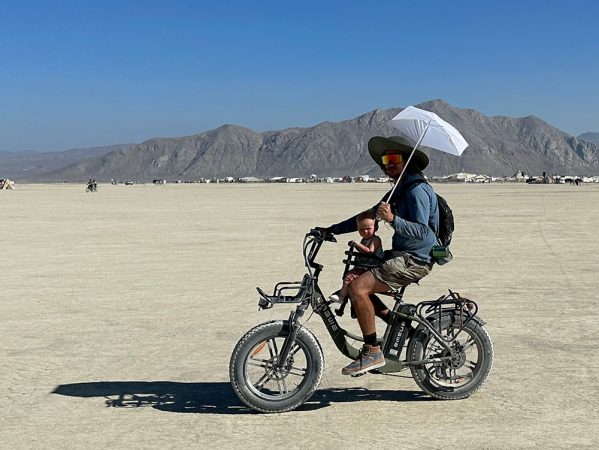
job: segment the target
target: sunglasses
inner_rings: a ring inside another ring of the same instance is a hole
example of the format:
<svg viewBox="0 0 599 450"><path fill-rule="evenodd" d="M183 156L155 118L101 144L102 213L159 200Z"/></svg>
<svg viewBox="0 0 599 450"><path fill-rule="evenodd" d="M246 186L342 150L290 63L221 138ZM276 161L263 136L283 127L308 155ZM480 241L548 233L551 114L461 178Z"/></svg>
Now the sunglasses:
<svg viewBox="0 0 599 450"><path fill-rule="evenodd" d="M398 164L403 162L403 158L401 154L389 154L381 156L381 160L383 165L394 164Z"/></svg>

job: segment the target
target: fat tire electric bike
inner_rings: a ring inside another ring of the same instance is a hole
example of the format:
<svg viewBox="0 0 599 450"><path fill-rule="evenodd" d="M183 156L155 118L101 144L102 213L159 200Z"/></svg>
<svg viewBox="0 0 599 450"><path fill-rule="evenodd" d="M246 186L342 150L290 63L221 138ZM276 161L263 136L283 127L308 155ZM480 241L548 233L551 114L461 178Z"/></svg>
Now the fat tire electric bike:
<svg viewBox="0 0 599 450"><path fill-rule="evenodd" d="M277 283L271 296L258 287L260 309L270 309L276 304L297 304L287 320L269 321L256 326L243 335L233 350L229 367L231 385L239 399L250 408L263 413L274 413L294 410L306 402L317 389L324 371L324 357L322 349L315 335L300 322L309 307L320 316L339 351L349 358L356 359L361 351L351 343L363 342L362 336L352 334L339 325L336 316L343 316L347 300L333 312L332 303L325 298L318 284L319 276L324 266L314 261L324 241L336 242L335 236L317 227L306 234L303 245L303 253L307 272L301 281ZM410 369L413 379L424 392L436 399L446 400L463 399L471 395L483 384L491 369L494 355L492 342L484 327L485 323L479 316L477 303L451 291L435 300L423 301L416 304L408 304L403 301L405 286L398 290L385 293L395 299L384 335L379 341L386 360L386 365L367 373L385 374ZM374 267L382 261L364 262L364 256L350 246L345 261L345 273L353 266Z"/></svg>

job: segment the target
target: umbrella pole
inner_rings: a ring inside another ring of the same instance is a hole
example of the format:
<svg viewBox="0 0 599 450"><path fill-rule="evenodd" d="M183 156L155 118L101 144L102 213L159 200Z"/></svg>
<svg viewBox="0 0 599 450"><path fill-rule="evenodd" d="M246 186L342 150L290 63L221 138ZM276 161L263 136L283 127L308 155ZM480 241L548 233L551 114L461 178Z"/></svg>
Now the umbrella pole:
<svg viewBox="0 0 599 450"><path fill-rule="evenodd" d="M397 179L392 189L385 202L385 203L389 203L392 196L404 174L416 150L422 141L430 125L430 121L429 121L416 144L412 150L404 167L400 175Z"/></svg>

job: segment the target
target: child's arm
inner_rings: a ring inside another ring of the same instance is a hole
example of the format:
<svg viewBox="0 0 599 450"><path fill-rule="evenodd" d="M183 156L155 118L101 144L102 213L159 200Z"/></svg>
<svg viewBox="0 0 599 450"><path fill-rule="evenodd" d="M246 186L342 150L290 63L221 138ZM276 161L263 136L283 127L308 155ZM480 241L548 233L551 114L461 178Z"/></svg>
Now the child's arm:
<svg viewBox="0 0 599 450"><path fill-rule="evenodd" d="M351 241L353 246L361 253L366 254L371 254L375 253L378 248L382 246L381 240L378 236L374 236L376 237L371 241L369 246L364 245L359 242L353 241Z"/></svg>
<svg viewBox="0 0 599 450"><path fill-rule="evenodd" d="M375 253L378 249L382 247L382 241L379 236L375 236L371 243L372 250L372 253Z"/></svg>

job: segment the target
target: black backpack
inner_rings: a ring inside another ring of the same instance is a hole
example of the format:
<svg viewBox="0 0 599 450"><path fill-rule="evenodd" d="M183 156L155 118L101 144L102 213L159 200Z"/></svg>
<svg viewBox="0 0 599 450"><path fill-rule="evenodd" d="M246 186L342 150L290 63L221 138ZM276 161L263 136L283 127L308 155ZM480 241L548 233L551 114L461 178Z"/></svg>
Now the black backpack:
<svg viewBox="0 0 599 450"><path fill-rule="evenodd" d="M435 193L438 202L439 216L439 229L436 231L433 229L441 246L447 247L450 245L454 228L454 219L452 211L447 202L443 197ZM415 179L403 186L401 186L401 193L405 194L413 187L423 183L427 183L427 181L423 179Z"/></svg>

